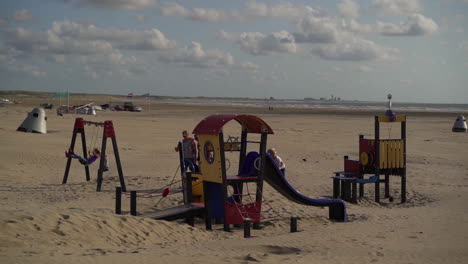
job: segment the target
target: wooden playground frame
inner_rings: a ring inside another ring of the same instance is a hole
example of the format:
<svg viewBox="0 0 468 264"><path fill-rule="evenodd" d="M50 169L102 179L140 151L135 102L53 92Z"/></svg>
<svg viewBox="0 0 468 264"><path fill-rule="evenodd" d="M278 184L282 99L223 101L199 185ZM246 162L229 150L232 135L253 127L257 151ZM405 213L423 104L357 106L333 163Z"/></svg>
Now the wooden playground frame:
<svg viewBox="0 0 468 264"><path fill-rule="evenodd" d="M76 118L75 120L73 132L71 141L69 149L73 152L75 146L77 134L81 134L81 139L83 152L83 156L86 160L88 157L88 152L86 144L85 125L89 126L93 125L97 127L103 127L103 131L101 147L101 157L99 160L99 167L97 177L97 186L96 191L100 192L101 190L103 179L103 174L105 166L104 162L104 158L106 155L107 139L111 137L114 153L115 159L117 166L121 188L125 193L126 189L125 182L121 164L113 122L109 120L102 122L87 121L82 118ZM68 179L71 163L72 158L68 157L62 184L66 184ZM88 166L84 166L86 178L86 182L90 180L89 168Z"/></svg>
<svg viewBox="0 0 468 264"><path fill-rule="evenodd" d="M374 117L375 125L374 124L375 135L375 139L366 139L363 135L359 135L359 160L350 160L347 155L344 158L344 171L335 172L333 179L333 197L342 199L351 202L357 202L357 184L359 184L359 198L364 197L364 185L368 183L374 183L375 187L375 202L380 203L380 182L385 184L384 198L394 199L390 195L390 175L401 176L401 203L407 202L406 191L406 116L402 115L392 117L385 115ZM401 137L398 139L380 139L380 123L389 123L391 122L402 124L400 131ZM372 174L374 175L366 179L364 178L365 174ZM385 175L384 179L379 178L381 174Z"/></svg>

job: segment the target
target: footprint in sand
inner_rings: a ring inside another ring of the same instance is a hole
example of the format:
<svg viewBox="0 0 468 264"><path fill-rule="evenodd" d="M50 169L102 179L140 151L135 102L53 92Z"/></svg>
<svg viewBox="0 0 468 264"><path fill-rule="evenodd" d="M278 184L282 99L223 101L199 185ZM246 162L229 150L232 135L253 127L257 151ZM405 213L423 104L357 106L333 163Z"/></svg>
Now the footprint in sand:
<svg viewBox="0 0 468 264"><path fill-rule="evenodd" d="M267 253L269 253L279 255L296 254L301 252L302 250L298 248L290 247L286 247L269 245L267 246L263 246L263 249L267 251Z"/></svg>

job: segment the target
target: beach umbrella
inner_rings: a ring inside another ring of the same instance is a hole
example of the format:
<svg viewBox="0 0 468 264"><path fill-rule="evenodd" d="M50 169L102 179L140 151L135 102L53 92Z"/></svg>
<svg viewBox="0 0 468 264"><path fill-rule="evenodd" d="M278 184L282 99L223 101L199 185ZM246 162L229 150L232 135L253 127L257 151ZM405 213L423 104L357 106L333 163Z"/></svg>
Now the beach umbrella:
<svg viewBox="0 0 468 264"><path fill-rule="evenodd" d="M22 123L17 129L17 131L25 132L40 133L44 134L47 133L47 127L46 123L47 119L46 114L44 109L40 108L35 108L30 112L29 112L26 118Z"/></svg>
<svg viewBox="0 0 468 264"><path fill-rule="evenodd" d="M467 132L467 125L465 117L463 115L459 115L456 120L452 129L452 132Z"/></svg>

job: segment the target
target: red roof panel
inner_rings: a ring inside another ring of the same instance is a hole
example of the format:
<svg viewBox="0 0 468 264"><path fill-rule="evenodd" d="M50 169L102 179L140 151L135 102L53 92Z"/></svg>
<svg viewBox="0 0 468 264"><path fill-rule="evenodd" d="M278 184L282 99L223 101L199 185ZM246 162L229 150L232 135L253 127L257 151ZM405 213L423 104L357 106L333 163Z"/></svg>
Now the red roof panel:
<svg viewBox="0 0 468 264"><path fill-rule="evenodd" d="M248 133L255 133L259 134L264 131L270 134L274 134L274 133L270 126L264 121L258 117L253 115L239 114L215 114L207 117L201 121L199 123L195 128L192 133L195 134L218 134L222 129L225 124L232 120L236 120L240 125L245 127Z"/></svg>

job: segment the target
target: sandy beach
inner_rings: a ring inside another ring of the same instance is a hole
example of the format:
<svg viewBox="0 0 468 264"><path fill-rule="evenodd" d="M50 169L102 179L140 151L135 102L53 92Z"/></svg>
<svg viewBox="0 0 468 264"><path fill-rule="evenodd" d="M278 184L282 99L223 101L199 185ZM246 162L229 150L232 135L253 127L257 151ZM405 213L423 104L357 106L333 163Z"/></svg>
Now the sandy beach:
<svg viewBox="0 0 468 264"><path fill-rule="evenodd" d="M243 229L239 228L229 232L222 232L223 225L214 225L214 231L205 231L204 220L197 220L194 228L180 221L167 222L129 215L129 196L124 194L122 215L114 214L115 187L118 183L117 169L112 159L110 171L105 173L102 192L96 192L97 163L90 166L91 180L86 182L83 166L73 161L67 185L62 184L66 161L64 153L70 144L75 117L81 117L93 121L112 120L115 127L120 156L128 190L157 189L169 184L174 176L179 180L178 155L174 150L182 130L191 131L204 117L219 113L245 113L258 116L270 125L275 134L268 137L268 146L275 148L286 163L288 181L302 193L311 197L332 197L332 173L343 169L343 156L348 155L354 159L358 159L358 135L362 134L371 139L374 135L374 114L384 114L384 105L381 112L366 111L279 109L195 106L183 106L152 103L149 111L142 102L143 112L98 111L97 116L70 115L56 116L55 109L47 111L47 134L15 132L32 108L45 102L43 97L23 96L20 104L11 104L0 108L0 254L0 263L414 263L466 263L468 238L468 133L450 132L457 115L452 113L398 113L407 115L407 203L399 204L399 177L391 177L391 195L395 197L393 203L384 198L379 205L373 201L373 186L366 187L366 196L356 204L346 203L349 221L345 223L333 222L328 219L328 209L292 203L265 183L264 198L269 203L264 212L265 221L261 230L252 230L253 238L243 239ZM176 192L161 200L161 195L154 194L138 200L138 210L145 211L157 208L167 208L181 203L182 195ZM102 132L90 127L86 131L90 147L99 146ZM399 137L399 124L382 127L382 138ZM240 136L239 125L233 121L225 127L224 135ZM289 233L289 220L291 216L299 216L299 233ZM89 95L81 98L84 102L104 103L104 96ZM238 155L228 153L227 158L234 161Z"/></svg>

